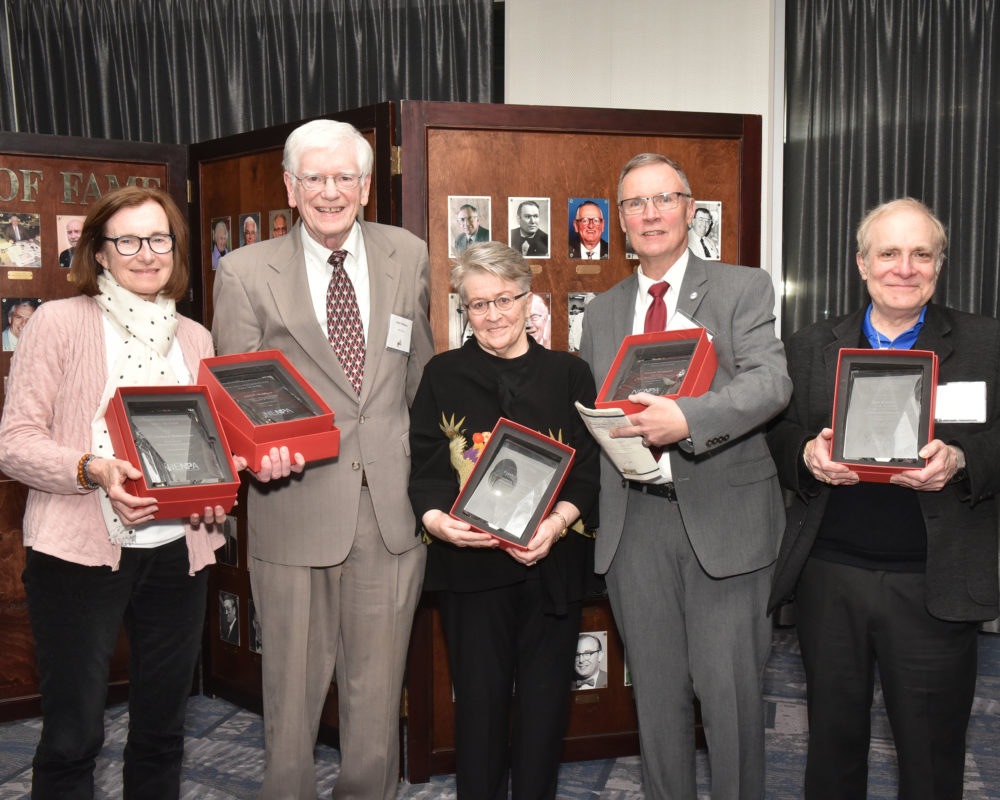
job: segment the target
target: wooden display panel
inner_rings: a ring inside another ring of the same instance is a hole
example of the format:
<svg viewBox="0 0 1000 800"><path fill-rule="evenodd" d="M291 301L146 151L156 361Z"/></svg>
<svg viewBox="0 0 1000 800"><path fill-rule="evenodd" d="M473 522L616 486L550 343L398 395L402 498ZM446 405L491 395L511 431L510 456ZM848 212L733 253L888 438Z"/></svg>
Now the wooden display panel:
<svg viewBox="0 0 1000 800"><path fill-rule="evenodd" d="M6 224L11 213L37 218L41 261L37 267L0 265L0 298L39 298L44 302L77 295L76 288L67 282L68 269L59 267L59 252L67 247L64 217L85 217L91 205L110 189L131 184L156 186L170 193L182 210L185 206L186 150L182 147L53 136L0 133L0 218ZM26 559L22 539L22 521L27 495L27 487L0 474L0 722L40 714L33 641L21 577ZM127 698L127 641L121 632L109 675L109 702L117 702ZM0 352L0 404L4 398L13 352ZM183 313L197 317L190 299L180 304ZM8 326L5 312L0 327Z"/></svg>
<svg viewBox="0 0 1000 800"><path fill-rule="evenodd" d="M676 160L688 176L695 199L722 203L721 261L759 267L761 117L750 115L556 108L528 106L415 102L402 102L403 225L428 241L431 263L431 320L437 351L448 349L450 244L454 234L448 201L449 195L491 198L490 238L506 243L517 223L508 211L508 197L549 198L549 258L529 258L535 274L531 291L551 296L552 348L567 349L569 323L567 294L606 291L637 267L638 261L626 257L626 244L617 213L617 183L620 170L631 157L642 152L657 152ZM608 199L605 227L610 246L609 259L586 262L569 258L569 198Z"/></svg>

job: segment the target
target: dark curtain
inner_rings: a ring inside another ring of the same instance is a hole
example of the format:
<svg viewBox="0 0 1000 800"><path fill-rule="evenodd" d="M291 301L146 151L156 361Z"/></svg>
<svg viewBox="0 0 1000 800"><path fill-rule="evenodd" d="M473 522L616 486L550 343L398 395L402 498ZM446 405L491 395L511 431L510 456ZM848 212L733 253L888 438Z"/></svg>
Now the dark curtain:
<svg viewBox="0 0 1000 800"><path fill-rule="evenodd" d="M815 320L856 309L868 300L855 263L855 230L866 211L884 201L908 194L925 202L948 227L949 245L935 300L960 309L996 316L1000 305L1000 55L1000 3L989 0L788 0L786 11L786 88L787 110L784 173L784 278L786 287L782 327L786 335Z"/></svg>
<svg viewBox="0 0 1000 800"><path fill-rule="evenodd" d="M491 101L494 0L3 0L0 126L3 130L185 144L389 100L408 99L486 102Z"/></svg>

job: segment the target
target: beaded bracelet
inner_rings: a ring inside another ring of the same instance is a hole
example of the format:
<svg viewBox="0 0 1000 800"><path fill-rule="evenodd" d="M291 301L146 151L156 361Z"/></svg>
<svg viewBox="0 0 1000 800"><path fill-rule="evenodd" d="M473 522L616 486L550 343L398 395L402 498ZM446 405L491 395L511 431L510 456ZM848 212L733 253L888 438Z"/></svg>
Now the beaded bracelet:
<svg viewBox="0 0 1000 800"><path fill-rule="evenodd" d="M87 468L90 462L96 458L95 454L87 453L80 460L78 464L77 473L78 483L81 488L88 489L96 489L99 485L91 481L87 473Z"/></svg>
<svg viewBox="0 0 1000 800"><path fill-rule="evenodd" d="M549 516L557 516L562 522L563 526L561 531L558 538L562 538L566 536L568 532L568 524L566 518L560 512L556 511L552 511Z"/></svg>

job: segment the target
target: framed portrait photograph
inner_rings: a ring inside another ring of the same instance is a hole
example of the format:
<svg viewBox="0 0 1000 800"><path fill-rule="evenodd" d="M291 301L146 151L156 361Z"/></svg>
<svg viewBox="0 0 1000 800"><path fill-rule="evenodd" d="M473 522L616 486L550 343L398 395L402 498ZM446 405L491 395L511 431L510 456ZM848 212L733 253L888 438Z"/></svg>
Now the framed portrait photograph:
<svg viewBox="0 0 1000 800"><path fill-rule="evenodd" d="M272 210L269 213L269 237L271 239L286 235L290 231L293 224L293 217L291 208L286 208L282 209Z"/></svg>
<svg viewBox="0 0 1000 800"><path fill-rule="evenodd" d="M469 524L474 528L500 539L502 546L526 548L539 525L554 505L559 491L573 462L575 449L529 428L501 417L495 427L488 443L451 511L452 516Z"/></svg>
<svg viewBox="0 0 1000 800"><path fill-rule="evenodd" d="M231 219L229 216L212 218L210 222L211 234L211 259L212 269L216 271L220 259L232 250L232 246L230 233Z"/></svg>
<svg viewBox="0 0 1000 800"><path fill-rule="evenodd" d="M716 261L721 260L721 225L722 203L718 201L696 201L694 216L688 230L688 243L690 251L702 259Z"/></svg>
<svg viewBox="0 0 1000 800"><path fill-rule="evenodd" d="M574 664L574 675L572 687L573 691L600 689L608 687L607 644L607 630L598 631L583 631L579 633Z"/></svg>
<svg viewBox="0 0 1000 800"><path fill-rule="evenodd" d="M937 356L931 351L899 350L842 349L839 354L833 418L832 460L850 466L864 482L887 482L891 476L905 469L922 469L927 462L917 454L934 436L934 407L937 378Z"/></svg>
<svg viewBox="0 0 1000 800"><path fill-rule="evenodd" d="M58 264L59 268L67 269L71 266L74 252L82 232L82 227L86 217L81 215L56 215L57 245L59 251Z"/></svg>
<svg viewBox="0 0 1000 800"><path fill-rule="evenodd" d="M10 266L22 268L41 268L40 217L38 213L26 212L0 212L0 266Z"/></svg>
<svg viewBox="0 0 1000 800"><path fill-rule="evenodd" d="M218 592L219 614L219 637L223 642L236 646L240 645L239 612L239 599L236 594L222 590Z"/></svg>
<svg viewBox="0 0 1000 800"><path fill-rule="evenodd" d="M244 213L239 216L239 236L240 246L250 245L256 243L261 240L260 231L260 212Z"/></svg>
<svg viewBox="0 0 1000 800"><path fill-rule="evenodd" d="M551 254L549 236L550 230L550 198L530 197L508 197L508 218L510 226L508 245L526 258L549 258Z"/></svg>
<svg viewBox="0 0 1000 800"><path fill-rule="evenodd" d="M609 240L607 228L607 222L609 215L609 200L605 198L570 198L568 202L568 257L573 260L605 260L609 258Z"/></svg>
<svg viewBox="0 0 1000 800"><path fill-rule="evenodd" d="M2 335L2 351L12 352L15 350L22 331L28 320L42 302L42 298L32 297L3 297L2 302Z"/></svg>
<svg viewBox="0 0 1000 800"><path fill-rule="evenodd" d="M448 236L449 246L449 257L455 257L464 251L471 244L491 241L491 196L481 196L451 195L447 197L449 226Z"/></svg>

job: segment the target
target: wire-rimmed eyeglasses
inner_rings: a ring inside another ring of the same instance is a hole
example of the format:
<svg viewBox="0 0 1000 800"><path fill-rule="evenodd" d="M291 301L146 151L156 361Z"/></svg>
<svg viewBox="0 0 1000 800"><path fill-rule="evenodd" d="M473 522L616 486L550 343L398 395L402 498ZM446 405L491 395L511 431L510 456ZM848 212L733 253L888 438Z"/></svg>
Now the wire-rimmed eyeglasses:
<svg viewBox="0 0 1000 800"><path fill-rule="evenodd" d="M155 254L167 254L173 250L175 241L175 234L158 233L148 237L141 237L133 235L126 235L115 237L103 237L104 241L113 242L118 253L124 256L132 256L140 252L143 242L147 243L151 251Z"/></svg>
<svg viewBox="0 0 1000 800"><path fill-rule="evenodd" d="M331 175L309 174L301 176L293 175L308 192L315 192L323 190L327 185L329 181L333 182L338 191L344 191L351 190L357 187L360 181L360 176L349 173L342 173L335 175Z"/></svg>
<svg viewBox="0 0 1000 800"><path fill-rule="evenodd" d="M488 309L491 304L495 306L498 311L505 312L511 309L514 305L516 301L526 296L529 292L526 291L514 296L504 294L497 297L492 300L478 299L471 302L464 306L468 313L473 316L481 316L487 313Z"/></svg>
<svg viewBox="0 0 1000 800"><path fill-rule="evenodd" d="M660 211L668 211L677 208L682 198L691 198L690 194L682 192L666 192L651 196L627 198L618 202L623 214L627 216L638 215L645 211L648 201L652 200L655 208Z"/></svg>

